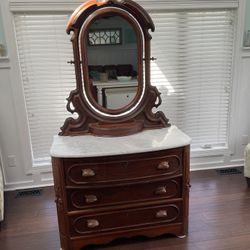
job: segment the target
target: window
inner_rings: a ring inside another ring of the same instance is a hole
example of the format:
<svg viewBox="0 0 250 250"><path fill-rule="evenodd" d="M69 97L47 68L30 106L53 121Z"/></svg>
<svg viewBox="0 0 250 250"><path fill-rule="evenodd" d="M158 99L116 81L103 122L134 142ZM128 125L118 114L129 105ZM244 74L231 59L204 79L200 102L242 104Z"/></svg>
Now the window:
<svg viewBox="0 0 250 250"><path fill-rule="evenodd" d="M72 48L70 38L66 33L65 28L69 15L32 15L18 14L14 16L15 24L20 64L22 76L30 134L33 156L33 165L38 166L50 162L49 152L53 137L58 133L66 118L70 116L70 113L66 111L66 100L71 90L75 88L75 81L74 66L66 63L72 59Z"/></svg>
<svg viewBox="0 0 250 250"><path fill-rule="evenodd" d="M88 35L88 37L89 45L93 46L100 45L117 45L121 44L121 29L103 29L99 30L91 30Z"/></svg>
<svg viewBox="0 0 250 250"><path fill-rule="evenodd" d="M4 31L3 27L1 8L0 9L0 60L2 56L3 57L6 57L7 55L6 47L6 43L4 35Z"/></svg>
<svg viewBox="0 0 250 250"><path fill-rule="evenodd" d="M230 105L230 96L232 80L232 68L235 14L234 10L208 10L200 11L195 11L161 12L150 13L156 25L156 30L153 35L152 46L152 55L158 59L151 64L152 84L156 85L162 94L163 104L159 107L167 116L172 124L175 124L192 138L192 149L199 149L227 147Z"/></svg>
<svg viewBox="0 0 250 250"><path fill-rule="evenodd" d="M250 1L246 1L245 18L244 32L243 47L250 47Z"/></svg>
<svg viewBox="0 0 250 250"><path fill-rule="evenodd" d="M235 11L230 9L222 10L203 10L173 11L152 11L150 14L156 26L156 30L153 34L152 47L152 55L158 59L151 64L152 84L156 85L162 93L163 104L158 108L165 112L171 123L176 125L193 138L192 144L194 148L223 147L227 145L230 96L232 77L232 66L234 31ZM66 110L66 100L70 91L75 88L74 66L65 63L73 58L70 38L64 30L69 16L64 14L47 15L43 14L26 14L16 13L15 18L15 24L23 86L24 90L33 156L34 167L49 161L49 152L53 135L57 134L65 119L70 115Z"/></svg>

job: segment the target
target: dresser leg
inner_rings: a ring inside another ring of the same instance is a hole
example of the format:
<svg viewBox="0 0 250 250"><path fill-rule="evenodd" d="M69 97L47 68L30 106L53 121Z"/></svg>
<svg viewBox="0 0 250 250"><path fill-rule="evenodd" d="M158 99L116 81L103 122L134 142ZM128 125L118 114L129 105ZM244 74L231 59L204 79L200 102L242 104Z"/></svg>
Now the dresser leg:
<svg viewBox="0 0 250 250"><path fill-rule="evenodd" d="M246 177L246 181L249 188L250 188L250 178L248 177Z"/></svg>

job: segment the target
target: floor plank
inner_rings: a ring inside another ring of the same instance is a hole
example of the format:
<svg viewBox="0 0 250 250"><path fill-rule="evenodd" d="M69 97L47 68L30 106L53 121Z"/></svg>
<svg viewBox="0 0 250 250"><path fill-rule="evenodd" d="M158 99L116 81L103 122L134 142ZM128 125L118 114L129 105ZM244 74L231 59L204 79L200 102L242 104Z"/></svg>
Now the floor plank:
<svg viewBox="0 0 250 250"><path fill-rule="evenodd" d="M144 237L137 237L130 239L119 239L105 246L89 246L85 250L212 250L250 250L250 188L247 188L246 182L243 176L239 174L235 175L220 175L213 170L207 171L191 172L190 212L189 221L189 234L187 238L183 239L179 239L170 235L166 235L153 239L147 239ZM14 250L18 249L27 250L59 250L59 241L56 211L53 188L49 187L43 189L42 196L15 198L15 192L5 192L5 221L1 224L0 239L0 250Z"/></svg>

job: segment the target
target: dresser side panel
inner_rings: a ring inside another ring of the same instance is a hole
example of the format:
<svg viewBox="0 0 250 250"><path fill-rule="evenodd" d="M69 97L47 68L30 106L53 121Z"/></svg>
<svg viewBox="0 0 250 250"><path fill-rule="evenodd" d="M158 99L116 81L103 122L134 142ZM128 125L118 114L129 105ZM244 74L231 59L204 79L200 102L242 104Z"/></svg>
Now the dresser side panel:
<svg viewBox="0 0 250 250"><path fill-rule="evenodd" d="M63 160L59 158L52 157L52 165L54 181L55 199L56 204L57 208L58 223L59 229L61 248L64 250L71 250L69 240L69 228L68 221L66 215L67 197L66 197L64 177L63 166Z"/></svg>

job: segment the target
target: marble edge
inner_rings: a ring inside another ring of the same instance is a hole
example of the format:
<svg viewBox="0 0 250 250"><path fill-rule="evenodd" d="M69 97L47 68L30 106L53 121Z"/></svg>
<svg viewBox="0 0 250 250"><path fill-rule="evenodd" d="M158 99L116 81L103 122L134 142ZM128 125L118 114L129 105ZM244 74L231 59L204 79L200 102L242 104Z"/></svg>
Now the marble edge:
<svg viewBox="0 0 250 250"><path fill-rule="evenodd" d="M164 129L168 129L173 128L174 132L179 134L179 135L182 139L175 143L171 143L170 145L165 145L154 147L141 148L137 147L136 150L134 147L120 149L116 151L108 151L108 149L107 152L102 151L101 154L98 150L83 154L83 152L77 153L62 154L60 150L54 150L55 144L56 144L55 140L63 138L68 138L68 136L62 137L58 135L55 135L54 138L50 151L50 153L51 157L60 158L71 158L92 157L108 156L117 155L121 155L137 153L150 152L161 150L164 150L172 148L176 148L184 146L190 145L191 141L191 138L175 126L172 125L171 127L167 128L162 128ZM102 138L106 138L109 140L123 138L129 139L129 138L133 137L138 134L128 136L124 137L100 137ZM101 138L96 136L90 135L83 135L77 138L79 138L99 138ZM146 130L140 133L141 136L143 132L144 136L145 135L155 130ZM62 143L57 143L57 148L60 144L63 145ZM70 140L75 137L69 137L72 138L68 140ZM66 144L68 142L65 142L65 146Z"/></svg>

